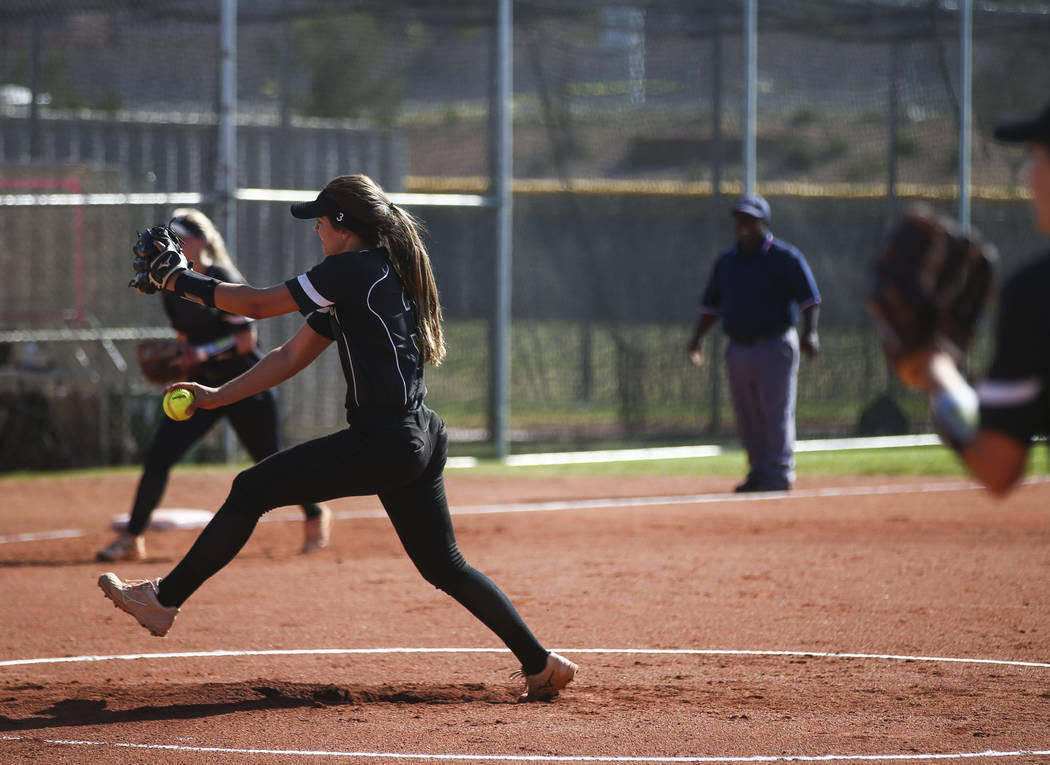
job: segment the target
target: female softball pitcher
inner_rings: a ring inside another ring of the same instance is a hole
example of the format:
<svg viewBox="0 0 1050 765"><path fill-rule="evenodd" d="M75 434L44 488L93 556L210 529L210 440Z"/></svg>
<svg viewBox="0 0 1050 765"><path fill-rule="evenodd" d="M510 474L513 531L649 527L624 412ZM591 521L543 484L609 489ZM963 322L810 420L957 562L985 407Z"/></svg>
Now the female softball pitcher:
<svg viewBox="0 0 1050 765"><path fill-rule="evenodd" d="M167 485L171 469L221 418L227 418L252 459L257 461L279 450L277 403L273 390L264 390L226 406L211 409L185 421L162 419L147 451L127 527L108 545L96 552L98 561L143 560L146 556L144 533ZM163 295L164 310L181 344L182 353L177 362L175 374L208 385L220 385L243 373L261 358L257 344L258 334L253 322L241 316L182 300L170 292ZM209 218L198 209L176 209L168 227L179 239L196 272L231 283L244 281L227 252L224 240ZM303 504L305 519L302 553L322 549L328 544L331 512L327 507L313 503Z"/></svg>
<svg viewBox="0 0 1050 765"><path fill-rule="evenodd" d="M138 261L135 285L142 291L165 289L187 299L254 319L301 311L306 317L305 327L242 375L216 388L189 381L171 386L192 390L196 400L190 411L228 405L279 384L312 363L331 343L336 341L347 384L347 429L278 452L237 475L225 502L185 556L166 577L125 581L110 572L98 580L105 595L156 636L165 636L184 602L208 579L236 556L265 512L277 506L328 500L344 496L377 494L411 560L427 581L452 596L502 639L520 663L526 686L519 701L550 700L574 678L578 665L542 647L504 593L486 576L466 563L456 543L442 478L448 450L444 420L424 405L424 362L439 364L444 356L440 306L428 256L413 216L392 204L378 185L365 175L350 175L333 178L313 201L291 205L294 217L314 220L325 258L306 272L268 289L224 282L186 270L186 259L175 247Z"/></svg>

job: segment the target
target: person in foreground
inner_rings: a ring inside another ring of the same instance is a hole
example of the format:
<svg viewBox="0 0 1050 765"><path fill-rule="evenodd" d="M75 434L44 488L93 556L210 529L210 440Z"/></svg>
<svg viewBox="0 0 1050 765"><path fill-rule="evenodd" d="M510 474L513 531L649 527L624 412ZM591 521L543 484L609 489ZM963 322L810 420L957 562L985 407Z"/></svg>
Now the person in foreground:
<svg viewBox="0 0 1050 765"><path fill-rule="evenodd" d="M221 419L226 418L255 462L279 450L278 405L273 390L266 390L225 407L211 409L183 422L163 417L146 453L142 472L126 528L113 541L96 552L96 561L142 560L146 557L145 532L167 485L172 466ZM152 381L164 384L177 380L191 380L210 385L219 385L239 375L261 358L255 324L243 317L177 298L174 294L165 291L162 305L173 329L179 334L176 341L151 342L140 345L139 362L145 376ZM195 271L229 283L244 281L229 255L223 238L205 213L188 207L175 210L168 226L180 242ZM310 503L303 506L305 520L302 553L309 553L328 546L332 511L326 506Z"/></svg>
<svg viewBox="0 0 1050 765"><path fill-rule="evenodd" d="M1000 297L993 360L984 380L974 390L959 371L958 364L972 331L965 318L979 312L995 250L972 246L973 232L966 232L972 245L965 249L951 244L958 236L935 236L930 250L948 278L912 278L914 288L894 290L894 300L875 300L874 312L884 327L889 326L890 348L886 351L898 377L908 386L928 394L934 423L944 443L957 450L970 473L994 494L1004 495L1019 483L1025 471L1029 450L1036 435L1050 433L1050 304L1046 297L1050 281L1050 251L1024 266L1004 283ZM1035 119L999 124L994 135L1002 141L1029 145L1028 176L1036 228L1042 235L1050 235L1050 104ZM910 333L892 325L912 308L908 301L898 299L900 295L921 292L920 284L954 284L952 296L936 295L925 315L936 315L935 305L948 306L948 315L935 316L940 328L961 322L961 330L934 335L932 341L918 345L899 341ZM949 275L946 269L960 250L967 252ZM952 334L961 335L962 342L952 342Z"/></svg>
<svg viewBox="0 0 1050 765"><path fill-rule="evenodd" d="M292 215L314 220L325 258L306 272L268 289L223 282L189 271L180 249L167 243L161 226L156 253L136 258L134 286L144 293L163 288L189 300L256 319L300 311L307 322L293 337L240 376L216 388L186 381L171 385L192 391L196 399L189 412L227 405L279 384L310 364L335 341L347 381L346 405L349 428L278 452L235 476L228 498L182 560L162 579L124 581L113 573L103 573L98 582L106 596L156 636L166 635L184 602L210 577L232 560L248 540L262 514L275 507L377 493L409 557L426 580L455 598L499 637L519 660L526 687L519 701L550 700L574 678L578 665L542 646L497 584L465 562L456 542L442 478L447 454L447 432L442 418L425 406L424 362L439 364L444 356L441 309L429 259L413 216L392 204L380 187L365 175L347 175L333 178L313 201L293 204Z"/></svg>

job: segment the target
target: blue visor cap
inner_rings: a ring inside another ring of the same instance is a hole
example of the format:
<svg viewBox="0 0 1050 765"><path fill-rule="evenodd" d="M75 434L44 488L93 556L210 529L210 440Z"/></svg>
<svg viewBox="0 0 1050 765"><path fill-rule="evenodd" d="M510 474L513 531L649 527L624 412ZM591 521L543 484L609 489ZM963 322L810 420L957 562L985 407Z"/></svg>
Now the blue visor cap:
<svg viewBox="0 0 1050 765"><path fill-rule="evenodd" d="M732 214L744 214L757 219L769 223L771 218L770 207L768 203L761 195L755 194L747 194L738 199L731 210Z"/></svg>

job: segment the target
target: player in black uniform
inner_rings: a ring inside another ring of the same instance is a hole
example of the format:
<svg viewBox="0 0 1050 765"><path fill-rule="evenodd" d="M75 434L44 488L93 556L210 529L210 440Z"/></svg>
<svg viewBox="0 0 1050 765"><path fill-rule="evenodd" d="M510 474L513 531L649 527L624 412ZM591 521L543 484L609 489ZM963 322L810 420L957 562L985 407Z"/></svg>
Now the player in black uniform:
<svg viewBox="0 0 1050 765"><path fill-rule="evenodd" d="M1023 267L1004 284L1000 298L995 353L988 373L975 392L960 375L951 357L943 351L928 351L920 368L920 385L931 397L933 416L945 442L957 449L971 473L993 492L1003 495L1021 480L1034 435L1050 433L1050 301L1046 300L1050 284L1050 251ZM1029 144L1028 182L1033 195L1033 211L1037 231L1050 236L1050 104L1035 119L998 125L995 134L999 140Z"/></svg>
<svg viewBox="0 0 1050 765"><path fill-rule="evenodd" d="M541 646L497 584L465 562L456 542L442 479L448 449L444 420L424 405L424 362L439 364L444 355L441 310L428 256L411 215L392 204L377 184L363 174L333 178L313 201L291 206L295 218L314 219L325 258L300 276L266 289L226 283L185 271L178 259L154 258L145 289L162 286L179 295L232 313L259 318L300 311L307 322L292 338L239 377L217 388L191 382L174 385L194 392L197 411L228 405L274 386L302 370L333 342L337 345L347 384L346 402L348 428L277 453L236 476L228 498L181 562L163 579L123 581L113 573L103 574L98 582L107 596L156 636L165 635L181 606L206 580L231 561L248 540L260 516L275 506L377 493L408 555L426 580L455 598L503 640L519 661L526 685L521 700L551 699L574 678L578 666Z"/></svg>
<svg viewBox="0 0 1050 765"><path fill-rule="evenodd" d="M164 493L171 467L223 417L227 418L253 460L257 461L279 450L277 403L273 390L263 390L252 396L223 407L201 411L189 420L176 422L165 417L161 421L149 447L127 527L114 541L97 552L96 558L101 561L142 560L146 554L144 537L151 515ZM236 377L258 362L261 357L257 344L257 331L252 321L244 317L183 300L166 292L163 296L164 310L182 345L183 353L180 365L186 378L210 386L220 385ZM195 271L226 282L237 283L244 281L228 254L223 239L207 216L195 209L178 209L168 226L180 237L185 252ZM331 513L327 507L312 502L303 505L306 518L302 551L309 552L327 546Z"/></svg>

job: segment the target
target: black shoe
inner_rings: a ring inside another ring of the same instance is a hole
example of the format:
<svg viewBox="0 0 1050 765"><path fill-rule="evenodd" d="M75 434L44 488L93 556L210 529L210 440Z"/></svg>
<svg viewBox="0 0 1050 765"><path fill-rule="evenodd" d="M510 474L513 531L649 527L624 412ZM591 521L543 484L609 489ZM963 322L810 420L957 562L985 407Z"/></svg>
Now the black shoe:
<svg viewBox="0 0 1050 765"><path fill-rule="evenodd" d="M748 480L734 488L734 492L738 493L755 492L783 492L790 491L792 485L784 483L773 484Z"/></svg>

